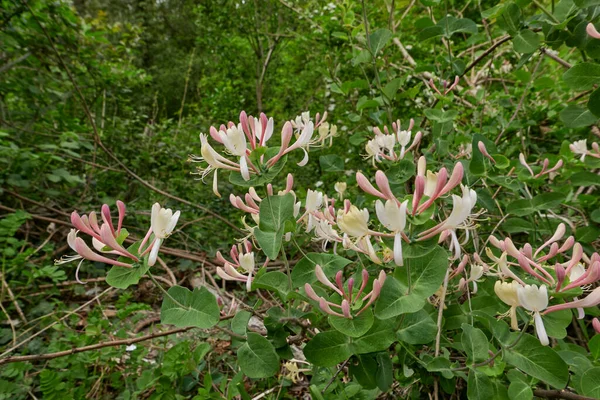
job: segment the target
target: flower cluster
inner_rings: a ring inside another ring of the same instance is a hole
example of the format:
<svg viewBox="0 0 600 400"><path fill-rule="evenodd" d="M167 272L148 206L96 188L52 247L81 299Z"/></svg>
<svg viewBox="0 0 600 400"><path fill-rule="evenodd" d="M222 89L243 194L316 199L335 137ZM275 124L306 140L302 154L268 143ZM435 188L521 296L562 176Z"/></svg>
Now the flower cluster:
<svg viewBox="0 0 600 400"><path fill-rule="evenodd" d="M571 152L580 157L580 161L584 161L586 156L588 155L595 158L600 158L600 146L595 142L592 143L592 151L588 150L587 145L587 140L586 139L582 140L576 141L569 145Z"/></svg>
<svg viewBox="0 0 600 400"><path fill-rule="evenodd" d="M251 290L252 281L255 268L255 258L251 243L247 240L243 242L245 243L232 246L230 253L231 259L234 261L229 261L224 258L220 252L217 252L216 257L217 261L224 267L217 267L216 271L218 276L225 280L234 281L245 282L247 291Z"/></svg>
<svg viewBox="0 0 600 400"><path fill-rule="evenodd" d="M404 159L405 155L419 145L422 135L420 131L416 133L411 144L412 130L415 124L412 118L407 129L402 131L400 121L400 119L393 123L391 133L387 126L384 126L383 132L377 127L373 127L373 131L376 136L372 139L368 140L365 148L368 159L372 159L373 165L377 162L381 162L383 160L396 161ZM399 147L398 151L395 147Z"/></svg>
<svg viewBox="0 0 600 400"><path fill-rule="evenodd" d="M172 232L178 220L180 211L173 213L171 209L164 209L157 203L153 204L151 216L151 225L145 237L139 245L127 249L122 245L129 235L123 225L126 209L125 204L120 200L116 202L118 213L118 220L116 228L113 223L109 205L105 204L101 207L101 225L95 211L91 212L87 215L81 215L75 211L71 214L71 221L74 227L67 236L67 242L71 248L77 255L64 257L55 263L61 264L81 259L76 272L76 279L80 281L78 275L81 264L85 259L121 267L132 268L147 254L149 254L147 263L150 267L155 264L161 244ZM91 237L92 246L95 251L77 234L83 233ZM108 255L117 256L116 260Z"/></svg>
<svg viewBox="0 0 600 400"><path fill-rule="evenodd" d="M317 294L311 284L306 283L304 288L306 293L309 298L319 303L321 310L327 314L339 317L351 319L357 317L369 307L378 298L386 278L386 273L382 270L379 274L377 279L373 280L371 292L363 293L369 281L369 275L367 271L363 269L361 274L362 278L361 286L358 289L354 284L354 278L349 278L344 286L343 279L343 271L338 271L335 277L336 284L334 285L327 277L318 263L315 267L315 273L317 280L341 297L341 304L337 304L322 297ZM332 307L338 310L334 311Z"/></svg>
<svg viewBox="0 0 600 400"><path fill-rule="evenodd" d="M304 166L308 161L308 148L319 143L324 143L326 139L336 134L337 129L325 123L326 113L321 119L318 113L314 122L310 119L309 113L305 113L294 121L286 121L281 131L281 145L272 152L267 145L275 130L273 118L269 118L263 113L257 118L248 115L242 110L237 125L231 121L227 125L221 125L218 129L212 125L209 130L210 136L217 142L223 145L226 153L236 158L231 160L215 150L209 142L207 134L200 134L201 146L201 156L190 156L191 161L207 163L205 167L198 168L198 174L203 178L214 171L213 180L213 192L220 197L218 190L218 170L224 170L239 172L245 181L249 181L253 175L261 175L271 168L286 155L295 150L300 149L304 151L304 158L297 165ZM294 143L290 144L295 133L297 138ZM315 128L320 136L314 139Z"/></svg>
<svg viewBox="0 0 600 400"><path fill-rule="evenodd" d="M495 283L495 292L502 301L511 307L510 311L511 325L512 329L518 329L518 322L516 316L516 307L522 307L533 313L537 334L542 344L548 346L549 342L541 315L565 309L578 309L578 318L584 318L583 308L600 305L600 287L590 292L582 300L575 297L570 302L560 303L548 307L549 302L553 297L548 295L548 287L554 294L561 293L569 297L567 291L577 289L585 293L590 286L600 280L600 255L596 252L590 257L584 254L583 247L570 236L560 243L566 232L565 224L560 224L552 237L541 246L534 250L528 242L519 250L509 237L499 241L496 237L490 237L490 243L503 253L496 257L491 250L487 249L488 256L495 262L493 266L483 265L490 275L494 275L502 279ZM538 286L527 284L525 279L535 279L542 283ZM522 278L510 268L517 267L527 274ZM550 261L560 255L565 262L555 262L552 268ZM509 261L509 256L516 261ZM549 270L554 270L554 275Z"/></svg>

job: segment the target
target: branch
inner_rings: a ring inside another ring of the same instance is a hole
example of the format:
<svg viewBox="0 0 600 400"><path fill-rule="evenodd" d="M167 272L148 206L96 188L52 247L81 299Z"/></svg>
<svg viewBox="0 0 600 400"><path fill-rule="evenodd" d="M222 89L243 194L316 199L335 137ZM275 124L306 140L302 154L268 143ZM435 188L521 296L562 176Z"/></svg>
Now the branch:
<svg viewBox="0 0 600 400"><path fill-rule="evenodd" d="M567 69L571 68L572 66L571 64L559 57L555 54L547 50L547 49L543 47L539 49L541 53L547 56L553 60L557 62Z"/></svg>
<svg viewBox="0 0 600 400"><path fill-rule="evenodd" d="M506 35L493 44L491 47L484 52L465 68L464 72L460 75L461 79L463 77L480 62L490 54L498 47L504 43L511 40L511 37L508 35Z"/></svg>
<svg viewBox="0 0 600 400"><path fill-rule="evenodd" d="M576 400L592 400L595 398L580 395L564 390L553 390L539 389L535 389L533 393L538 397L559 399Z"/></svg>

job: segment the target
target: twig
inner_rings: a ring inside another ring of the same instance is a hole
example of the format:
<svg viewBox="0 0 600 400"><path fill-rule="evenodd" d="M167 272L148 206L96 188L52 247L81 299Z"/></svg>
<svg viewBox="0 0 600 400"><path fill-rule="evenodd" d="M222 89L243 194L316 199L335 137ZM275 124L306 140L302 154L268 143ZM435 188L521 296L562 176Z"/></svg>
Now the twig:
<svg viewBox="0 0 600 400"><path fill-rule="evenodd" d="M6 288L7 292L8 295L16 310L19 315L19 316L24 323L28 322L13 293L5 279L3 275L1 275L1 281L3 289Z"/></svg>
<svg viewBox="0 0 600 400"><path fill-rule="evenodd" d="M67 313L62 317L58 320L47 326L21 342L10 348L1 354L0 353L0 357L3 357L8 354L30 341L52 327L67 318L71 315L79 311L84 308L93 303L99 298L108 293L114 290L112 287L107 289L87 302L73 310ZM2 363L2 359L0 359L0 366Z"/></svg>
<svg viewBox="0 0 600 400"><path fill-rule="evenodd" d="M580 395L564 390L553 390L539 389L535 389L533 392L535 396L539 397L548 398L562 399L573 400L594 400L594 398Z"/></svg>
<svg viewBox="0 0 600 400"><path fill-rule="evenodd" d="M512 39L509 35L506 35L501 38L496 42L488 49L478 57L470 64L465 69L461 75L461 79L463 77L482 60L495 50L498 47L504 43Z"/></svg>
<svg viewBox="0 0 600 400"><path fill-rule="evenodd" d="M350 358L348 358L342 363L336 372L329 381L325 387L321 392L322 394L326 391L336 378L342 370L347 364L349 362Z"/></svg>
<svg viewBox="0 0 600 400"><path fill-rule="evenodd" d="M543 47L539 49L541 53L547 56L553 60L557 62L567 69L571 68L572 66L571 64L559 57L555 54L551 52L550 52L545 48Z"/></svg>

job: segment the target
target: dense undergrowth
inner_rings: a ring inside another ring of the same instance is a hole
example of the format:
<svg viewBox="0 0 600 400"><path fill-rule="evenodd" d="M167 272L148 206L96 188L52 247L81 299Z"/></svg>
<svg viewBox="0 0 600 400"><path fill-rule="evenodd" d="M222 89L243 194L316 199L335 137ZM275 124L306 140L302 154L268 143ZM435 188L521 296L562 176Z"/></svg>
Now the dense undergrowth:
<svg viewBox="0 0 600 400"><path fill-rule="evenodd" d="M95 1L0 0L0 252L1 256L0 399L346 398L527 399L534 398L600 398L600 288L598 187L600 95L600 0L527 1L294 1Z"/></svg>

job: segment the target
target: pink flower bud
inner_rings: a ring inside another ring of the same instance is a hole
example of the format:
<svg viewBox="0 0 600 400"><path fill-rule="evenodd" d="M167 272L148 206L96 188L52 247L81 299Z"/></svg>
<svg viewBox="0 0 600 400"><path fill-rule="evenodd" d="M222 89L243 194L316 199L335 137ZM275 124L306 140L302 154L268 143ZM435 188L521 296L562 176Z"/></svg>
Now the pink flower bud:
<svg viewBox="0 0 600 400"><path fill-rule="evenodd" d="M384 195L386 199L396 201L397 203L397 200L392 192L390 188L388 179L384 172L379 170L376 173L375 177L377 185L380 190Z"/></svg>
<svg viewBox="0 0 600 400"><path fill-rule="evenodd" d="M487 158L494 164L496 164L496 162L494 158L489 154L484 143L481 141L479 141L478 144L478 148L482 155Z"/></svg>
<svg viewBox="0 0 600 400"><path fill-rule="evenodd" d="M562 265L558 263L555 266L555 273L557 277L557 281L556 292L560 291L560 289L564 281L566 275L566 271Z"/></svg>
<svg viewBox="0 0 600 400"><path fill-rule="evenodd" d="M595 27L593 23L588 23L586 27L586 31L589 36L596 39L600 39L600 34Z"/></svg>
<svg viewBox="0 0 600 400"><path fill-rule="evenodd" d="M598 318L594 318L592 321L592 325L597 334L600 334L600 320Z"/></svg>
<svg viewBox="0 0 600 400"><path fill-rule="evenodd" d="M361 172L357 172L356 177L357 183L360 188L367 193L377 197L383 198L385 199L386 198L383 193L382 193L373 186L369 181Z"/></svg>

